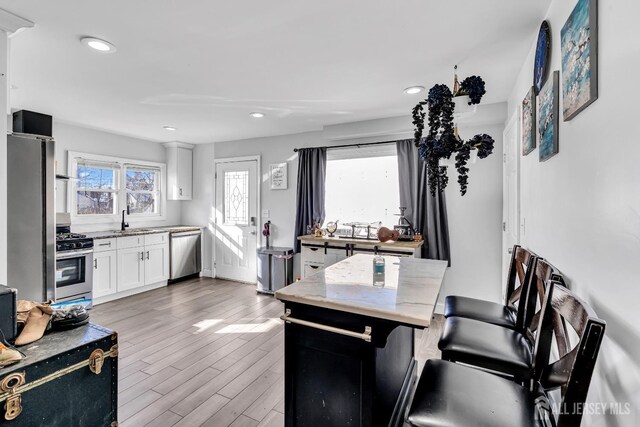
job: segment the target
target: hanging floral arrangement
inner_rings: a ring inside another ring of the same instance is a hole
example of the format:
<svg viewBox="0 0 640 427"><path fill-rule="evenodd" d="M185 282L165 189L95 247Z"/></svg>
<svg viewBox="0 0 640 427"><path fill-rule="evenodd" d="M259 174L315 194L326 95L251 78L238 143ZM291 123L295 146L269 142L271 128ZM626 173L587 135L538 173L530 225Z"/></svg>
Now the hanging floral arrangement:
<svg viewBox="0 0 640 427"><path fill-rule="evenodd" d="M465 142L459 135L454 122L454 116L455 108L454 97L467 95L469 105L479 104L486 91L484 81L478 76L467 77L460 85L456 76L453 93L447 85L437 84L431 88L426 99L418 103L412 110L413 123L415 127L414 140L422 160L426 162L429 187L431 194L435 196L436 192L445 190L448 182L447 166L441 165L441 159L450 159L455 152L455 167L457 171L461 194L465 195L467 191L469 169L467 165L470 158L471 150L477 150L478 158L483 159L490 155L493 151L494 141L492 137L485 134L477 135ZM428 121L428 134L423 138L426 117ZM426 104L428 113L424 109Z"/></svg>

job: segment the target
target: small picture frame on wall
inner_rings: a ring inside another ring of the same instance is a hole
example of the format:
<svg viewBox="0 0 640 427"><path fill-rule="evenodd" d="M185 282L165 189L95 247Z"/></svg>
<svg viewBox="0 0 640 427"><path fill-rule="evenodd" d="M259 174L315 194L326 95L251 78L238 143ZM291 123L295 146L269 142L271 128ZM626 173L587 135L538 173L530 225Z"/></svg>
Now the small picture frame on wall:
<svg viewBox="0 0 640 427"><path fill-rule="evenodd" d="M287 163L270 164L270 186L271 190L284 190L288 188Z"/></svg>
<svg viewBox="0 0 640 427"><path fill-rule="evenodd" d="M554 71L552 76L543 87L538 97L537 104L537 120L539 148L539 161L543 162L551 158L559 152L559 71Z"/></svg>
<svg viewBox="0 0 640 427"><path fill-rule="evenodd" d="M522 102L522 155L525 156L532 152L536 147L536 101L535 88L532 86L530 90L525 97Z"/></svg>

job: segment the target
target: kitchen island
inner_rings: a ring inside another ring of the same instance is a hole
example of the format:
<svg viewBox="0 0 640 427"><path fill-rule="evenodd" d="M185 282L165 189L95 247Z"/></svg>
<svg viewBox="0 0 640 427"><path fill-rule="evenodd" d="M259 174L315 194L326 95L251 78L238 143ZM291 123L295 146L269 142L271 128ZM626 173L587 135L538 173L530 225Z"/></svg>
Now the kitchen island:
<svg viewBox="0 0 640 427"><path fill-rule="evenodd" d="M425 260L406 257L385 256L385 287L373 287L372 255L357 254L276 292L276 297L285 303L285 421L286 427L301 426L401 426L408 398L416 376L416 365L414 357L414 329L429 327L447 265L445 261Z"/></svg>

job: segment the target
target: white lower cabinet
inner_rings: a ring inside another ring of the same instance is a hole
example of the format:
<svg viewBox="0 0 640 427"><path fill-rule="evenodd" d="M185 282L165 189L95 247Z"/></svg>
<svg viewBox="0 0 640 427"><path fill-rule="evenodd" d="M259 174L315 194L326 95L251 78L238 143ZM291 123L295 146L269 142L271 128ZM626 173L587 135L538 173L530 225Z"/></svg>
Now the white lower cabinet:
<svg viewBox="0 0 640 427"><path fill-rule="evenodd" d="M170 276L170 255L168 233L149 235L145 241L145 236L130 236L117 238L110 246L117 247L117 250L107 250L106 239L96 240L94 256L94 268L93 291L95 303L104 302L151 289L165 285Z"/></svg>
<svg viewBox="0 0 640 427"><path fill-rule="evenodd" d="M117 288L118 292L132 289L143 286L145 285L144 276L144 263L143 259L144 255L144 247L135 247L133 248L121 249L117 251Z"/></svg>
<svg viewBox="0 0 640 427"><path fill-rule="evenodd" d="M115 250L94 253L93 292L94 298L97 298L113 294L117 292L117 257Z"/></svg>
<svg viewBox="0 0 640 427"><path fill-rule="evenodd" d="M324 266L325 268L330 266L347 258L348 257L346 249L336 249L328 248L324 257Z"/></svg>
<svg viewBox="0 0 640 427"><path fill-rule="evenodd" d="M144 262L145 282L146 285L168 280L169 278L169 244L162 244L160 245L145 246L145 258Z"/></svg>

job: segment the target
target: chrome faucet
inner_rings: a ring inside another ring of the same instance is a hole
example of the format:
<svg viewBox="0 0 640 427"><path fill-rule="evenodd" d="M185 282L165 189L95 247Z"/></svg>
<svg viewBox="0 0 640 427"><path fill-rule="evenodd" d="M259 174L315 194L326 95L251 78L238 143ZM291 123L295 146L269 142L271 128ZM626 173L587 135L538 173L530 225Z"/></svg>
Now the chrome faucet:
<svg viewBox="0 0 640 427"><path fill-rule="evenodd" d="M125 223L125 211L127 215L130 215L130 207L128 204L126 210L122 210L122 214L121 231L125 231L126 228L130 226L129 225L126 221Z"/></svg>

